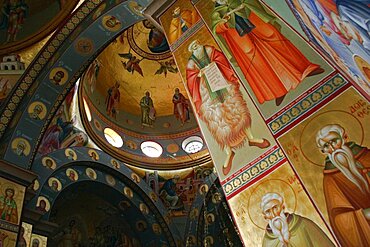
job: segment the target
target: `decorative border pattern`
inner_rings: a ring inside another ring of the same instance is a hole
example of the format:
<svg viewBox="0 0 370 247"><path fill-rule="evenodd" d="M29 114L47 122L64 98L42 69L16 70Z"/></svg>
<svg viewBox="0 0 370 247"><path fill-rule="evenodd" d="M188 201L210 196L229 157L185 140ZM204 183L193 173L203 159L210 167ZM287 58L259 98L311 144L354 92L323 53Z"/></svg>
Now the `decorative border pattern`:
<svg viewBox="0 0 370 247"><path fill-rule="evenodd" d="M284 155L282 150L276 146L243 168L237 173L233 175L226 180L222 181L221 184L223 188L226 195L227 200L231 199L234 196L238 193L251 185L254 181L259 180L262 175L266 175L267 171L278 168L280 165L286 161L286 157Z"/></svg>
<svg viewBox="0 0 370 247"><path fill-rule="evenodd" d="M332 77L332 78L302 99L289 109L284 112L268 123L268 126L272 132L274 136L290 125L298 119L302 117L315 107L321 104L329 98L329 96L333 96L335 92L337 92L346 85L350 85L339 73Z"/></svg>

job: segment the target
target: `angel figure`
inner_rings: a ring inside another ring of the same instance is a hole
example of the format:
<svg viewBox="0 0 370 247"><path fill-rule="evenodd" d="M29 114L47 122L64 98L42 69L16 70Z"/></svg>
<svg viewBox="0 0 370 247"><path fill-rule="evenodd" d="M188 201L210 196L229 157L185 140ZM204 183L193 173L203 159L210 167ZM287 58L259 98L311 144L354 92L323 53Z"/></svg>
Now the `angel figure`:
<svg viewBox="0 0 370 247"><path fill-rule="evenodd" d="M121 61L124 68L129 72L134 73L134 71L138 72L142 77L143 75L142 69L139 64L144 58L139 59L134 55L131 52L131 48L128 53L124 53L118 54L119 56L123 58L128 59L128 61L124 61L126 62Z"/></svg>

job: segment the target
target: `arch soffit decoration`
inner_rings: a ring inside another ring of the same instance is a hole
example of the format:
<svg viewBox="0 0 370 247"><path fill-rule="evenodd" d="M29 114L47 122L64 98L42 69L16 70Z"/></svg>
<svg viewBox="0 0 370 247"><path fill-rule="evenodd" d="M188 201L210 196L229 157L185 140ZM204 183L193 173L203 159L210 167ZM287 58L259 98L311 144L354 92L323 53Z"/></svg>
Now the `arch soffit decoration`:
<svg viewBox="0 0 370 247"><path fill-rule="evenodd" d="M171 246L176 246L175 242L182 241L175 225L169 220L167 210L159 198L153 199L147 195L154 192L141 178L139 182L135 182L131 176L134 172L121 162L117 161L118 166L113 167L112 162L112 157L99 150L94 150L99 156L99 161L94 161L88 154L91 149L84 147L78 147L76 148L68 148L77 154L76 160L70 160L65 154L65 149L58 150L35 160L32 166L31 170L39 175L38 179L39 187L36 191L36 196L25 206L30 209L36 209L37 200L39 196L45 197L50 203L50 210L42 215L41 220L48 220L53 207L54 202L58 199L59 195L70 186L87 181L105 184L123 195L124 200L128 200L135 209L140 211L140 203L144 202L147 205L150 212L149 214L142 214L149 224L157 223L162 227L162 232ZM49 179L53 177L63 179L62 189L59 191L52 191L48 183ZM73 169L77 171L78 177L75 182L67 178L66 169ZM46 156L54 160L56 165L54 169L49 168L44 165L42 161ZM90 167L98 174L96 179L89 178L84 170ZM133 198L124 195L124 187L130 188L133 192ZM116 180L114 185L107 183L106 175L110 175ZM134 222L130 222L134 226Z"/></svg>
<svg viewBox="0 0 370 247"><path fill-rule="evenodd" d="M143 8L149 4L148 0L135 1L124 1L120 0L114 1L88 0L82 4L66 22L66 24L58 29L20 79L9 98L0 118L0 136L3 140L4 159L25 168L30 167L37 151L38 146L46 129L57 109L88 65L110 42L126 29L139 21L143 20L143 16L134 8L138 6ZM28 106L37 100L42 100L46 106L48 116L41 120L33 120L27 112ZM30 145L30 152L19 155L12 151L12 142L18 138L23 138ZM67 78L63 85L56 85L52 83L51 78L53 73L60 68L68 73ZM114 16L118 22L118 28L108 29L103 24L107 17ZM78 46L79 42L87 45L87 51Z"/></svg>

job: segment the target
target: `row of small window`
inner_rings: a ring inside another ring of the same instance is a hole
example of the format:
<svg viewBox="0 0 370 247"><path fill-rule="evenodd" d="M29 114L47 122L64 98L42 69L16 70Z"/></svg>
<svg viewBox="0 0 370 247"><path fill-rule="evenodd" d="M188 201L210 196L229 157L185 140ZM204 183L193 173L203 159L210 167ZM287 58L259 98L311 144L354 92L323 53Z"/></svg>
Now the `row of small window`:
<svg viewBox="0 0 370 247"><path fill-rule="evenodd" d="M187 138L182 142L182 149L186 152L191 154L199 152L203 147L203 139L198 136L191 136ZM146 156L156 158L161 156L163 152L163 148L159 143L152 141L145 141L141 143L141 150ZM121 148L124 144L121 136L117 132L110 128L104 128L104 135L109 144L117 148ZM92 117L88 105L84 98L83 100L84 106L87 118L90 123Z"/></svg>

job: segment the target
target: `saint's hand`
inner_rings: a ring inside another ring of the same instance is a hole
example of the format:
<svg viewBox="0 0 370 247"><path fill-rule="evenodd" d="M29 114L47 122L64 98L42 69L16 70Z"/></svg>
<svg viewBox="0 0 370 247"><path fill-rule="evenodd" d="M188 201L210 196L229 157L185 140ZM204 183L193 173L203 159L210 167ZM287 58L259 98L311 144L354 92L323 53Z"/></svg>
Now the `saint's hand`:
<svg viewBox="0 0 370 247"><path fill-rule="evenodd" d="M370 208L367 208L362 210L365 217L369 222L370 218Z"/></svg>

